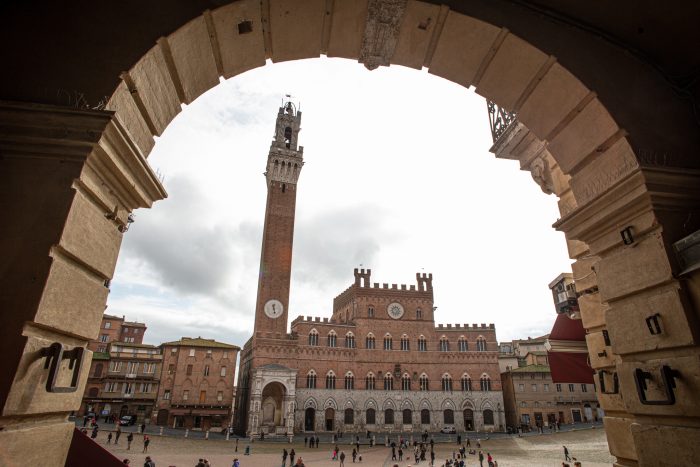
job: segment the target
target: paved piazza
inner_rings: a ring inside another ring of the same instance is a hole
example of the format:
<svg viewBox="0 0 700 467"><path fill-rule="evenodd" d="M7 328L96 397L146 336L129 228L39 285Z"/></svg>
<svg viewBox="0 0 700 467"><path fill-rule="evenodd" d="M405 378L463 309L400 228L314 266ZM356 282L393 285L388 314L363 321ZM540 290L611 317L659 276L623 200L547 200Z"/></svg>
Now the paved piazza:
<svg viewBox="0 0 700 467"><path fill-rule="evenodd" d="M148 452L158 467L193 467L199 458L207 458L213 467L231 467L234 457L238 457L242 467L277 467L281 465L281 453L283 448L294 448L307 467L337 466L340 462L330 460L333 445L322 441L318 449L304 448L303 443L287 444L276 442L252 443L252 453L249 457L242 454L247 443L239 439L239 452L234 454L235 441L190 439L152 436ZM597 428L550 434L482 440L482 450L492 454L500 467L511 466L516 467L544 466L561 467L563 459L562 445L566 445L572 455L580 461L584 467L610 466L615 460L608 452L608 446L603 429ZM142 435L136 435L130 452L126 450L126 440L123 436L118 446L105 444L107 433L102 430L97 441L121 459L128 458L133 466L142 466L144 461ZM392 466L390 448L382 446L369 447L361 444L362 466ZM457 448L456 443L441 443L436 444L436 466L442 466L446 457L452 457L452 450ZM339 444L340 449L346 452L345 465L349 467L352 462L351 453L353 449L346 444ZM468 456L466 466L479 466L476 456ZM412 460L398 463L401 467L416 465ZM418 465L426 466L430 463L424 461Z"/></svg>

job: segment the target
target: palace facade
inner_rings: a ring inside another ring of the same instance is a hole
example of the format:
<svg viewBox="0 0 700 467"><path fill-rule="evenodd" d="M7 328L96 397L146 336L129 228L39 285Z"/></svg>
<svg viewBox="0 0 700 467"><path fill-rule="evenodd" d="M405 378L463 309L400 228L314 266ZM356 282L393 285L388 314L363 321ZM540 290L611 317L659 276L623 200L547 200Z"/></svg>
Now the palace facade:
<svg viewBox="0 0 700 467"><path fill-rule="evenodd" d="M329 317L298 317L291 322L291 332L287 332L290 279L297 182L303 163L303 149L297 143L302 113L287 101L279 110L265 175L268 188L254 333L242 350L237 393L238 430L250 436L265 434L287 435L297 432L395 432L434 431L446 426L454 426L458 431L469 430L491 431L503 429L505 423L495 328L493 324L435 324L432 274L416 274L416 284L404 285L371 282L371 269L355 269L353 284L334 299L332 312Z"/></svg>

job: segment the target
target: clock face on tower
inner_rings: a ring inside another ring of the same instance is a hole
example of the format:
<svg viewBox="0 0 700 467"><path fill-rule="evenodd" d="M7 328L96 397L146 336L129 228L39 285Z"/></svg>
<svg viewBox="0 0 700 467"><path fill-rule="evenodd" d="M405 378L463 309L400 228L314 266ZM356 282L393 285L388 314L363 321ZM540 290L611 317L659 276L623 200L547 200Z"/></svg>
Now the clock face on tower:
<svg viewBox="0 0 700 467"><path fill-rule="evenodd" d="M278 300L272 299L266 302L264 306L264 313L270 318L275 319L281 316L284 310L282 303Z"/></svg>
<svg viewBox="0 0 700 467"><path fill-rule="evenodd" d="M402 317L404 313L404 309L402 305L398 303L394 302L388 305L387 311L390 317L394 319L398 319Z"/></svg>

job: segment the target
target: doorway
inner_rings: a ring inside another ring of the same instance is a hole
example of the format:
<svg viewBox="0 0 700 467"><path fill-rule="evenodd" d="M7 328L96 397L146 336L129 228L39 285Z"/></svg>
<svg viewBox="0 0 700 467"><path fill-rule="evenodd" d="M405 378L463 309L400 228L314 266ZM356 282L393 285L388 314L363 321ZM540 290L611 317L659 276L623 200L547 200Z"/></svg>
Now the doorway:
<svg viewBox="0 0 700 467"><path fill-rule="evenodd" d="M307 408L305 411L305 415L304 430L307 431L315 431L315 409L313 408Z"/></svg>
<svg viewBox="0 0 700 467"><path fill-rule="evenodd" d="M325 427L326 431L334 431L334 426L335 410L332 408L327 408L325 412Z"/></svg>
<svg viewBox="0 0 700 467"><path fill-rule="evenodd" d="M474 421L473 409L464 409L463 411L463 415L464 427L465 431L473 431Z"/></svg>

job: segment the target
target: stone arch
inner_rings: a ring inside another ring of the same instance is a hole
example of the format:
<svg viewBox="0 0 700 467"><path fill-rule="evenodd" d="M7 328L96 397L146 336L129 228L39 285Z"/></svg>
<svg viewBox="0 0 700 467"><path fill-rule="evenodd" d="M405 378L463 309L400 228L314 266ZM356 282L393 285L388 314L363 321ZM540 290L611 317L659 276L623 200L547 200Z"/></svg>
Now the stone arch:
<svg viewBox="0 0 700 467"><path fill-rule="evenodd" d="M324 402L324 407L323 405L324 410L330 408L337 410L337 404L334 398L330 397Z"/></svg>
<svg viewBox="0 0 700 467"><path fill-rule="evenodd" d="M488 409L493 410L494 408L492 401L491 401L487 399L483 399L480 405L480 410L482 411Z"/></svg>
<svg viewBox="0 0 700 467"><path fill-rule="evenodd" d="M351 398L348 398L345 403L344 406L344 408L352 408L354 409L356 405L355 401Z"/></svg>
<svg viewBox="0 0 700 467"><path fill-rule="evenodd" d="M370 398L366 400L364 406L365 409L371 408L376 409L379 407L377 403L373 398Z"/></svg>
<svg viewBox="0 0 700 467"><path fill-rule="evenodd" d="M392 399L385 399L382 405L382 410L391 409L397 410L396 409L396 405Z"/></svg>
<svg viewBox="0 0 700 467"><path fill-rule="evenodd" d="M310 397L306 399L303 406L304 409L311 408L316 409L317 407L317 403L315 399L316 398Z"/></svg>
<svg viewBox="0 0 700 467"><path fill-rule="evenodd" d="M575 173L570 192L562 202L566 214L585 206L623 179L642 173L625 131L621 129L596 95L553 58L505 29L482 21L488 14L474 12L481 20L447 9L442 9L441 33L435 32L435 26L426 25L425 33L435 38L427 55L427 47L410 47L397 35L397 52L386 57L363 57L364 63L371 67L388 62L419 68L424 65L434 74L467 86L474 85L478 93L518 113L518 118L539 140L547 140L553 159L563 174ZM271 22L275 33L269 36L267 50L261 35L262 12L244 2L235 2L193 19L160 41L135 66L130 68L109 101L108 108L116 111L118 124L124 126L143 154L149 153L153 134L160 135L180 109L180 102L190 102L203 92L217 84L219 76L230 77L254 67L263 65L268 55L275 61L319 56L321 52L355 59L361 57L361 49L348 46L346 34L329 34L327 42L317 41L324 24L310 19L313 27L303 24L309 34L294 34L294 21ZM248 9L255 26L253 35L235 35L240 8ZM613 283L601 285L603 296L617 298L658 284L635 284L622 294ZM299 10L292 9L292 13L302 17L313 7L307 2L299 2ZM664 269L669 266L667 256L650 263ZM618 112L619 117L634 123L633 112ZM570 240L586 240L580 228L577 233L569 235ZM594 366L613 368L615 363L593 361ZM558 224L573 232L569 217ZM357 28L350 28L349 37L360 38ZM343 18L334 16L337 30L344 24ZM437 12L437 6L419 3L421 7ZM624 324L618 323L617 330L610 333L625 332ZM637 130L637 140L648 141ZM670 271L662 280L674 280ZM647 192L646 184L640 183L640 191ZM507 72L503 72L504 63L511 64ZM674 240L664 237L667 245ZM474 41L460 40L472 36ZM586 248L573 243L573 248ZM470 44L460 48L454 44ZM645 122L650 118L639 117Z"/></svg>
<svg viewBox="0 0 700 467"><path fill-rule="evenodd" d="M446 398L442 401L441 405L441 409L443 410L448 409L455 410L456 405L455 404L450 398Z"/></svg>
<svg viewBox="0 0 700 467"><path fill-rule="evenodd" d="M465 399L462 403L461 408L464 409L468 409L475 410L475 408L476 408L473 400L469 399Z"/></svg>
<svg viewBox="0 0 700 467"><path fill-rule="evenodd" d="M400 407L401 409L405 409L407 408L413 410L414 410L414 406L413 402L409 399L405 399L401 402Z"/></svg>
<svg viewBox="0 0 700 467"><path fill-rule="evenodd" d="M419 403L419 408L421 409L425 409L432 410L432 406L431 402L427 399L422 399Z"/></svg>

